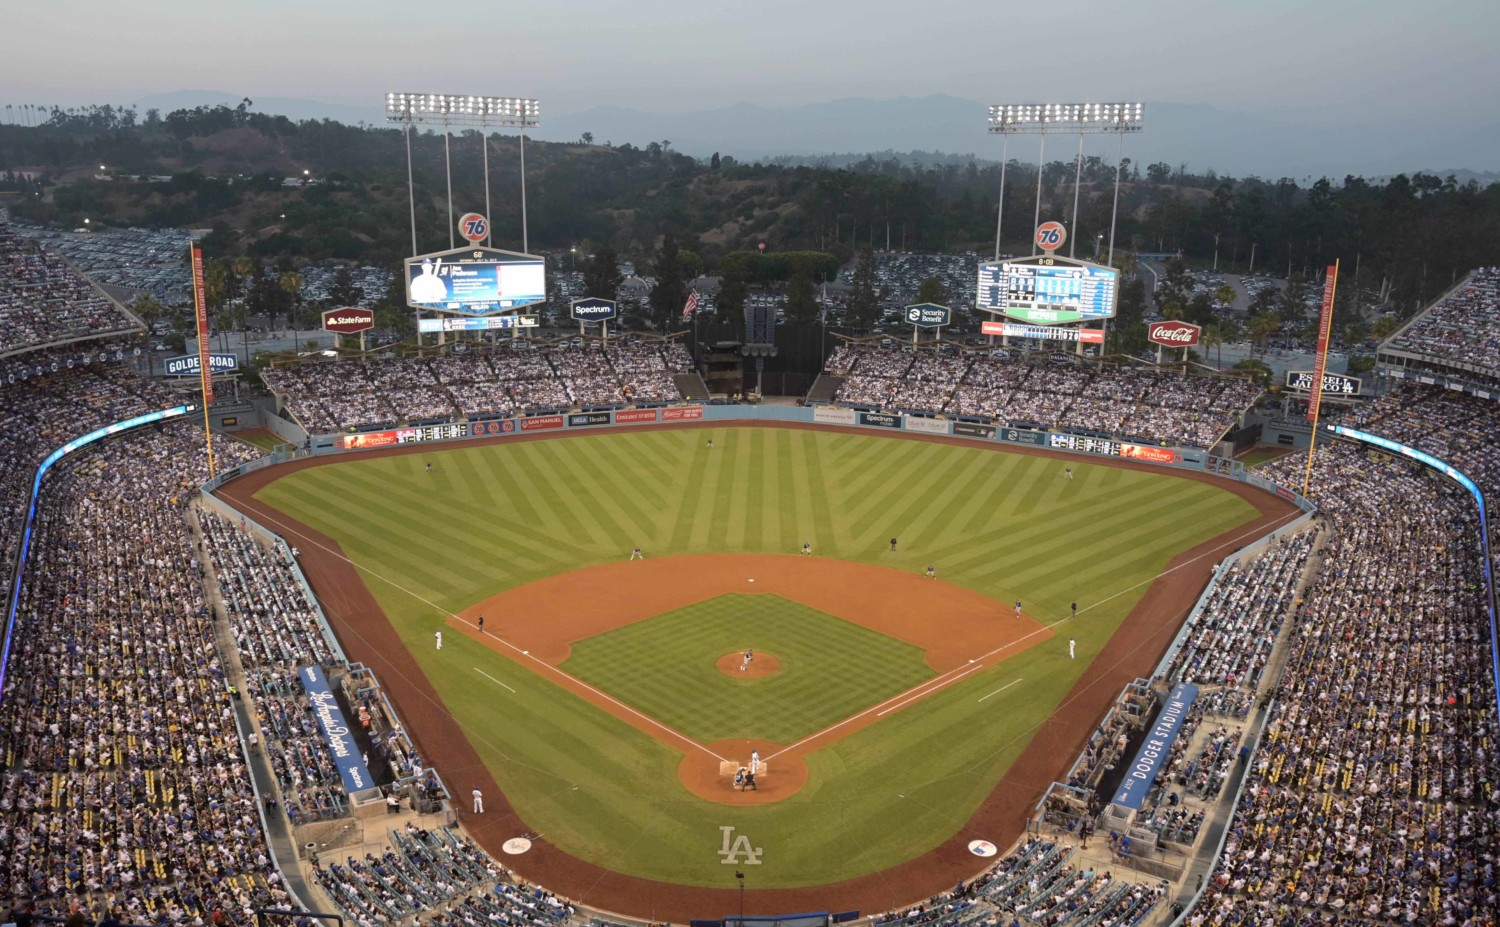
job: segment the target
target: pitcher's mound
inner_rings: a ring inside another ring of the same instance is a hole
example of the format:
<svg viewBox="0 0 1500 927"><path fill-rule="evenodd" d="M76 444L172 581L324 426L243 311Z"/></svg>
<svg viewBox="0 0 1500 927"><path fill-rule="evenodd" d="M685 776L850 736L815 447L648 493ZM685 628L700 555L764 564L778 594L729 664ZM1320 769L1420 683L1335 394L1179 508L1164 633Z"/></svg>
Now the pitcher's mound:
<svg viewBox="0 0 1500 927"><path fill-rule="evenodd" d="M740 651L723 655L716 662L716 668L721 672L732 677L747 679L758 679L772 675L780 670L780 664L777 656L755 650L753 658L743 670L741 668L744 663L744 652Z"/></svg>

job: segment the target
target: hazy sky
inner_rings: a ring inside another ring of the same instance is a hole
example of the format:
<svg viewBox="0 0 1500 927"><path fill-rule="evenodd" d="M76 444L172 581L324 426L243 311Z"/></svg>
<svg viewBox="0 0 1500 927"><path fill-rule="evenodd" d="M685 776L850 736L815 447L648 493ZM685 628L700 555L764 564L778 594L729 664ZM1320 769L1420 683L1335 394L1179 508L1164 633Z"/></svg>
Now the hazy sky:
<svg viewBox="0 0 1500 927"><path fill-rule="evenodd" d="M125 102L150 94L193 88L379 107L385 90L400 89L528 95L543 100L545 113L566 114L609 103L666 114L742 101L775 106L859 96L878 98L944 93L973 100L1118 99L1213 103L1229 109L1284 110L1289 118L1365 123L1381 119L1456 120L1468 125L1500 121L1500 4L1491 0L1237 0L1088 0L1078 3L965 0L865 0L861 3L772 0L718 2L575 0L429 3L327 0L78 2L5 0L7 28L0 45L0 102Z"/></svg>

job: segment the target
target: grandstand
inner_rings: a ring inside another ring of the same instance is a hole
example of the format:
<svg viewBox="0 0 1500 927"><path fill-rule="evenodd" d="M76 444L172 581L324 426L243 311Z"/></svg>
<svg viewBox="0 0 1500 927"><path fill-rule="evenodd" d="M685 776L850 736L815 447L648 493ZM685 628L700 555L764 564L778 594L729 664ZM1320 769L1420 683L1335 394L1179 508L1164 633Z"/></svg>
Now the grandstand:
<svg viewBox="0 0 1500 927"><path fill-rule="evenodd" d="M1011 427L1067 430L1173 446L1211 448L1242 417L1261 392L1248 380L1123 366L1058 364L1051 356L1004 358L977 351L961 354L849 344L837 348L827 362L825 380L814 389L836 388L832 402L857 408L935 414Z"/></svg>
<svg viewBox="0 0 1500 927"><path fill-rule="evenodd" d="M75 904L137 924L250 924L256 908L334 907L361 924L564 924L587 913L581 904L518 881L459 826L425 813L452 799L364 668L348 665L289 548L198 493L209 468L195 425L175 421L125 432L58 459L42 480L37 471L63 445L107 426L173 406L173 394L120 364L121 346L96 341L139 326L39 245L0 228L0 553L10 625L0 710L0 894L58 916ZM1039 807L1031 832L956 890L875 917L882 927L1016 923L1034 925L1233 924L1481 924L1493 922L1500 809L1495 763L1497 719L1487 535L1470 496L1403 457L1336 442L1317 451L1313 487L1319 516L1225 559L1154 676L1128 687ZM845 346L828 358L832 402L846 406L1111 436L1188 448L1211 448L1258 396L1248 382L1147 369ZM472 350L409 358L306 363L267 370L266 380L295 420L313 434L388 424L681 403L691 365L680 344ZM1497 274L1478 270L1382 346L1382 362L1406 381L1338 420L1451 463L1493 498L1500 486L1500 410L1487 388L1500 380ZM363 840L309 854L301 837L347 829L363 814L296 678L309 666L323 670L352 719L382 815L392 798L397 814L358 826ZM1123 768L1175 684L1196 685L1199 695L1143 804L1126 816L1111 806ZM1287 457L1265 472L1276 484L1298 485L1306 457ZM218 465L231 469L253 459L248 447L223 441Z"/></svg>
<svg viewBox="0 0 1500 927"><path fill-rule="evenodd" d="M75 270L65 258L18 234L0 213L0 357L69 342L142 331L144 325Z"/></svg>
<svg viewBox="0 0 1500 927"><path fill-rule="evenodd" d="M548 348L544 350L517 350L513 346L418 357L363 361L314 362L267 369L263 378L298 424L312 434L409 422L429 422L461 417L549 414L576 408L587 410L613 409L631 405L648 407L679 401L678 378L691 371L691 360L680 343L664 342L647 344Z"/></svg>

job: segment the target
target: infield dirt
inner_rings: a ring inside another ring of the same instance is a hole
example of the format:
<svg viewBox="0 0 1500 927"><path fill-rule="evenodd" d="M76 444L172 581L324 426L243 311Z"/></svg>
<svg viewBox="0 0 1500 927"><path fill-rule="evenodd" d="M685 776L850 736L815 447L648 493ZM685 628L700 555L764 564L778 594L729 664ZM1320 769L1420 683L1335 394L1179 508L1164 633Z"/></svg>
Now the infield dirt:
<svg viewBox="0 0 1500 927"><path fill-rule="evenodd" d="M1148 673L1174 637L1218 561L1252 540L1287 523L1298 514L1294 505L1246 484L1189 471L1171 471L1175 477L1204 481L1238 496L1257 508L1260 518L1177 555L1142 597L1091 665L1033 737L1001 782L964 825L939 847L898 866L827 885L789 889L748 889L744 894L745 909L759 913L851 909L872 913L899 907L948 889L992 864L969 853L968 841L982 837L1006 848L1024 832L1025 820L1050 783L1065 771L1124 684ZM335 454L256 471L219 489L224 499L302 548L300 561L349 657L374 669L400 709L411 735L434 766L497 797L484 815L460 814L467 831L489 852L527 879L583 904L645 918L685 923L692 918L717 916L737 908L741 897L735 889L692 887L629 876L580 860L539 839L526 856L506 856L500 849L506 839L531 831L510 805L354 567L332 539L253 497L260 488L296 469L337 463L347 458ZM890 439L938 442L1074 461L1084 457L963 438L901 434ZM869 435L866 429L792 423L716 422L713 427L776 427ZM1091 463L1162 473L1162 468L1126 461L1089 458ZM425 445L368 452L380 456L432 450ZM562 435L500 437L493 443L566 438ZM638 426L647 430L704 427L695 424Z"/></svg>

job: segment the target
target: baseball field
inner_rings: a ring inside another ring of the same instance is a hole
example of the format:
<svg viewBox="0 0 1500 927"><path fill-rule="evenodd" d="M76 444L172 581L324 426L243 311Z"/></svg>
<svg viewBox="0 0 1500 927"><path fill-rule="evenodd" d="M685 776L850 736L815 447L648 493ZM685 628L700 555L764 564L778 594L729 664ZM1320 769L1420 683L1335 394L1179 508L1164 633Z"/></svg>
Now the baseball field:
<svg viewBox="0 0 1500 927"><path fill-rule="evenodd" d="M531 834L535 849L506 863L581 900L622 908L621 879L724 889L741 870L756 893L844 883L873 884L897 905L916 897L905 883L879 885L883 874L969 839L1003 840L998 819L977 812L999 795L1014 809L1035 803L1047 777L1012 766L1069 709L1108 703L1123 679L1147 670L1197 592L1191 589L1154 611L1142 597L1189 566L1199 587L1208 565L1264 531L1273 511L1209 480L973 445L781 427L692 427L496 442L324 460L239 486L239 501L302 548L304 565L351 657L375 665L485 844ZM756 749L763 763L756 792L737 791L731 775ZM646 895L628 913L665 917L683 913ZM1056 746L1076 752L1097 713ZM467 814L467 793L485 787L486 814Z"/></svg>

